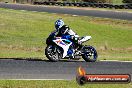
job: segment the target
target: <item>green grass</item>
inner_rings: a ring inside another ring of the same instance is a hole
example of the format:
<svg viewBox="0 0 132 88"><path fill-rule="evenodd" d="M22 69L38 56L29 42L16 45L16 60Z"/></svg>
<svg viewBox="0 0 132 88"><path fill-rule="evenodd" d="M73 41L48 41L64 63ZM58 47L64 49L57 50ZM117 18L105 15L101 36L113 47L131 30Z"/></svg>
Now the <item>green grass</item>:
<svg viewBox="0 0 132 88"><path fill-rule="evenodd" d="M5 2L12 3L12 0L0 0L0 2Z"/></svg>
<svg viewBox="0 0 132 88"><path fill-rule="evenodd" d="M56 81L58 80L54 81L27 81L13 80L15 81L11 80L0 80L0 88L130 88L132 87L132 83L126 84L86 84L82 86L79 85L75 82L77 81Z"/></svg>
<svg viewBox="0 0 132 88"><path fill-rule="evenodd" d="M99 18L91 17L75 16L59 14L53 14L42 12L21 11L5 9L0 9L0 56L1 58L8 57L41 57L39 58L46 57L43 55L43 51L46 45L45 40L48 36L50 32L54 30L54 24L55 20L59 18L63 18L63 19L67 25L68 25L81 36L87 35L91 35L92 39L88 42L85 44L89 44L95 46L99 54L99 60L104 59L111 59L128 60L132 60L132 30L131 25L132 27L132 21L116 20Z"/></svg>
<svg viewBox="0 0 132 88"><path fill-rule="evenodd" d="M124 0L112 0L112 3L117 4L122 4L122 1Z"/></svg>

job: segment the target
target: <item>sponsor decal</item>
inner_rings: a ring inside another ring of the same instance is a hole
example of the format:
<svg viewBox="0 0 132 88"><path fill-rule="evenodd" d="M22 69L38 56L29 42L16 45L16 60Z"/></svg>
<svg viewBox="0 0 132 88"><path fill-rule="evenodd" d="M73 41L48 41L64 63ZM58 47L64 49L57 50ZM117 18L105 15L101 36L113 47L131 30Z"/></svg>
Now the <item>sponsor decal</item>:
<svg viewBox="0 0 132 88"><path fill-rule="evenodd" d="M61 40L56 40L57 44L65 45L66 47L66 44Z"/></svg>

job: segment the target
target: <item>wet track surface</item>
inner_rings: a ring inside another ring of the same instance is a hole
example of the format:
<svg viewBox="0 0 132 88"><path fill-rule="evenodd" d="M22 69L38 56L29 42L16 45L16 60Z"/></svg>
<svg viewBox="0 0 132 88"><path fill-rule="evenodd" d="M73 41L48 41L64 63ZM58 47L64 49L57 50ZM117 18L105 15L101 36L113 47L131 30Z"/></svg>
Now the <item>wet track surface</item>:
<svg viewBox="0 0 132 88"><path fill-rule="evenodd" d="M54 62L50 62L46 60L26 60L8 59L0 59L0 79L64 79L68 80L75 79L76 75L77 68L80 66L81 66L85 69L87 73L92 74L124 74L128 74L132 75L132 62L105 62L103 61L91 63L92 62L78 61L66 61Z"/></svg>
<svg viewBox="0 0 132 88"><path fill-rule="evenodd" d="M85 10L75 9L65 8L53 7L39 6L22 5L18 4L10 4L0 3L0 8L8 8L18 10L26 10L31 11L46 12L53 13L68 14L74 15L89 16L97 17L108 18L118 19L127 20L132 20L132 13L122 12L107 11L92 10Z"/></svg>

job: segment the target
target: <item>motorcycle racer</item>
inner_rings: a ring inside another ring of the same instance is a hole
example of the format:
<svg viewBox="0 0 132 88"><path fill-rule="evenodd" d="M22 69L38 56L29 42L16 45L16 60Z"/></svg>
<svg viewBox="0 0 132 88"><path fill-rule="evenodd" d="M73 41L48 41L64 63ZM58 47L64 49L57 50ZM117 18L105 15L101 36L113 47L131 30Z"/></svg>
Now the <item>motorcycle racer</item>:
<svg viewBox="0 0 132 88"><path fill-rule="evenodd" d="M78 46L82 44L81 43L79 39L79 37L76 33L72 31L73 30L68 27L70 26L65 25L63 20L61 19L59 19L55 21L55 30L51 33L52 37L53 38L57 37L61 37L69 40L73 42L74 44L74 45ZM69 50L67 51L69 52L67 52L70 57L70 58L74 58L74 54L73 56L75 49L74 51L73 46L70 46ZM50 42L51 39L46 39Z"/></svg>
<svg viewBox="0 0 132 88"><path fill-rule="evenodd" d="M59 20L55 21L55 30L52 32L51 33L46 40L47 47L45 49L45 54L47 58L51 61L55 61L55 62L60 60L61 59L65 58L74 59L80 59L82 55L82 57L83 59L88 62L88 61L92 62L96 61L97 55L96 49L93 47L89 45L83 45L83 43L91 39L91 36L89 36L79 37L76 33L72 31L73 30L68 27L70 26L65 25L63 20L61 19L57 19Z"/></svg>
<svg viewBox="0 0 132 88"><path fill-rule="evenodd" d="M79 35L76 34L73 30L68 27L70 26L65 25L63 20L62 19L58 19L55 23L55 29L56 29L53 34L55 34L53 35L57 37L58 35L58 37L61 36L61 37L65 35L70 35L66 37L70 38L72 41L73 39L73 42L77 44L81 44L81 41L79 41Z"/></svg>

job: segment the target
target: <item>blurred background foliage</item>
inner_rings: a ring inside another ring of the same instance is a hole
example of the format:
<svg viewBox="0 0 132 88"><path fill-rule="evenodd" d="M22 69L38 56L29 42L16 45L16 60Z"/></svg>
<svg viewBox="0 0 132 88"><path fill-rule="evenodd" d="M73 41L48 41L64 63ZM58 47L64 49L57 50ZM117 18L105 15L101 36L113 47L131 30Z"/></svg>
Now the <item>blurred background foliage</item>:
<svg viewBox="0 0 132 88"><path fill-rule="evenodd" d="M132 3L132 0L0 0L0 2L13 3L22 3L23 4L28 3L32 3L36 1L42 2L45 1L53 1L64 2L62 1L69 2L87 2L100 3L110 3L117 4L128 3Z"/></svg>

